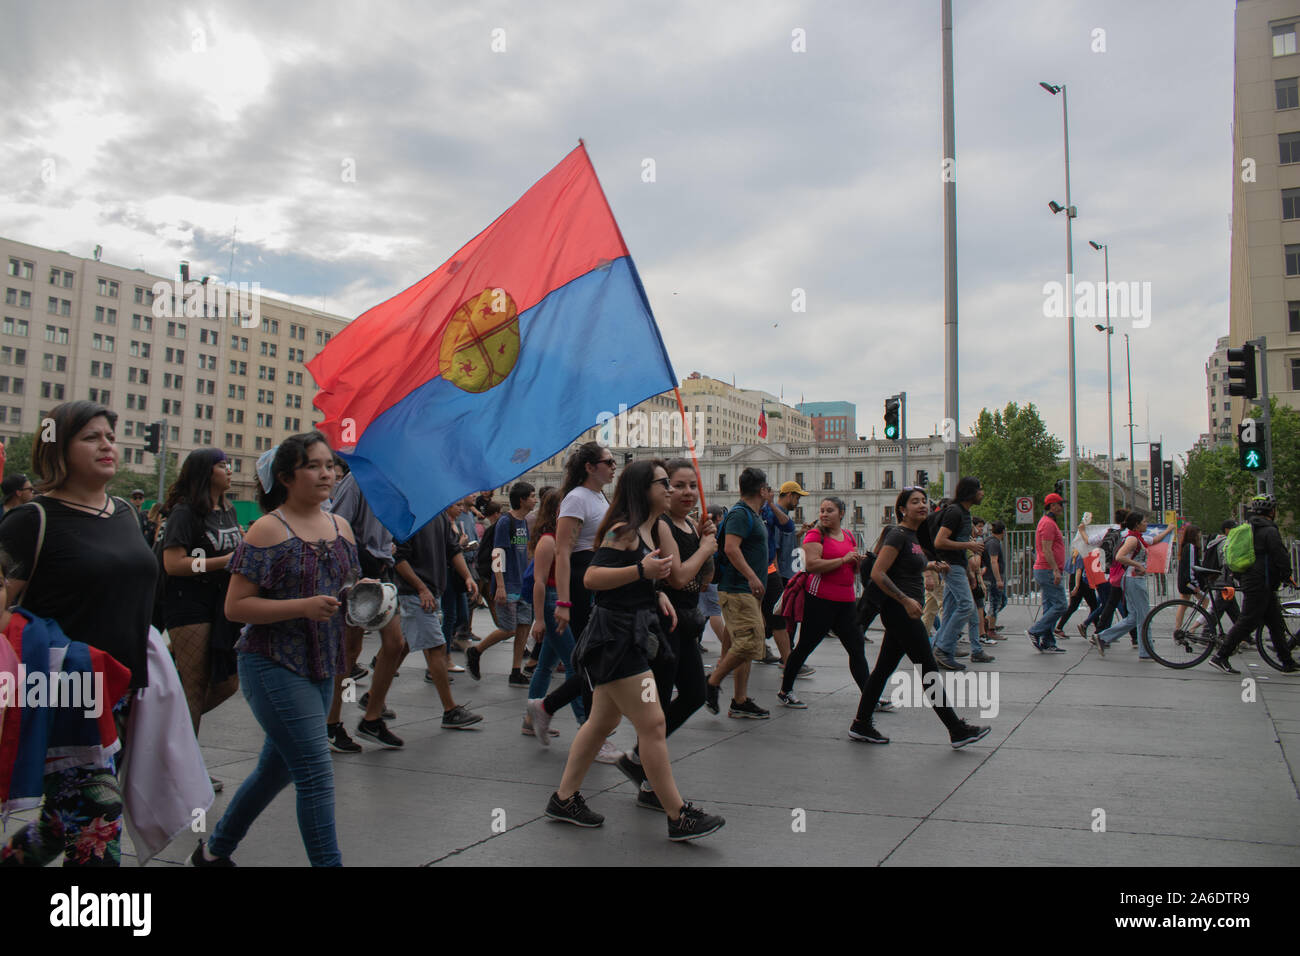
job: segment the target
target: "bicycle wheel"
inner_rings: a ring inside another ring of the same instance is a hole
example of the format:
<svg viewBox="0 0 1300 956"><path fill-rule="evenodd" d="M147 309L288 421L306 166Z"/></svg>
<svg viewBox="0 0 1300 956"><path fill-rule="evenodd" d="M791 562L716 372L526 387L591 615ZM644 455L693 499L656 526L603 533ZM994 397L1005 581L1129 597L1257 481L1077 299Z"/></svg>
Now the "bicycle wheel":
<svg viewBox="0 0 1300 956"><path fill-rule="evenodd" d="M1288 635L1287 639L1293 658L1297 647L1300 643L1300 601L1282 602L1282 619ZM1282 670L1283 666L1272 643L1267 627L1262 626L1255 632L1255 643L1259 654L1273 669Z"/></svg>
<svg viewBox="0 0 1300 956"><path fill-rule="evenodd" d="M1160 604L1151 611L1143 623L1139 632L1152 656L1162 665L1177 669L1190 668L1206 659L1217 645L1218 629L1211 616L1194 602L1183 600L1171 600ZM1175 626L1179 607L1184 608L1181 628Z"/></svg>

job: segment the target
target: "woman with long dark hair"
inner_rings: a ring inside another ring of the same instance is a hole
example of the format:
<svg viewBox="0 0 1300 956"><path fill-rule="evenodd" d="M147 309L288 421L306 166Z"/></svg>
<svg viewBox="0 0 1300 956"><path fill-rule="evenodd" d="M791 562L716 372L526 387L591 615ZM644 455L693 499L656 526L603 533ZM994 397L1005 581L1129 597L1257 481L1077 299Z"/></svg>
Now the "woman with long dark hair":
<svg viewBox="0 0 1300 956"><path fill-rule="evenodd" d="M922 669L922 680L930 687L936 687L934 710L948 730L953 748L959 749L986 736L990 728L973 726L960 719L948 704L942 689L942 676L937 666L926 628L923 623L924 572L952 573L945 562L927 560L926 551L932 547L927 536L917 538L929 511L924 489L906 488L899 495L894 506L898 524L887 533L878 550L871 576L871 587L881 612L885 633L875 667L861 695L857 715L849 731L850 739L885 745L890 740L875 729L872 718L879 696L904 654Z"/></svg>
<svg viewBox="0 0 1300 956"><path fill-rule="evenodd" d="M668 737L705 703L706 679L698 642L706 623L699 607L701 588L713 576L712 556L717 549L716 528L706 512L697 522L689 516L699 503L698 479L694 465L689 460L676 459L665 465L670 483L668 509L655 527L655 541L663 554L672 558L672 569L663 590L676 613L676 624L667 635L672 656L662 655L653 667L658 697L663 707L666 724L664 737ZM648 780L640 759L639 746L618 759L616 765L638 788L637 804L648 809L663 809Z"/></svg>
<svg viewBox="0 0 1300 956"><path fill-rule="evenodd" d="M531 678L522 733L534 735L542 746L550 746L550 716L543 707L543 701L557 664L564 663L567 673L572 674L573 633L568 626L559 627L556 620L555 533L561 496L556 488L548 488L541 497L529 543L529 550L534 566L534 587L532 597L534 612L531 634L541 646L537 665ZM585 721L586 715L580 693L570 703L579 725Z"/></svg>
<svg viewBox="0 0 1300 956"><path fill-rule="evenodd" d="M1147 530L1146 516L1140 511L1132 511L1126 517L1124 523L1126 534L1116 552L1115 561L1109 571L1109 580L1113 589L1121 588L1126 606L1125 618L1092 636L1091 641L1102 657L1111 643L1126 632L1139 627L1144 622L1149 610L1148 586L1145 578L1146 570L1145 553L1147 546L1142 534ZM1138 640L1139 659L1150 660L1149 647L1145 641ZM1158 543L1169 535L1176 526L1171 525L1153 539L1152 544Z"/></svg>
<svg viewBox="0 0 1300 956"><path fill-rule="evenodd" d="M841 499L830 495L822 500L819 510L819 523L804 538L805 561L809 575L802 627L797 642L785 665L778 700L787 707L803 710L808 706L793 693L793 685L802 665L829 632L833 630L848 654L851 674L860 689L866 688L869 672L865 656L863 635L858 626L854 577L862 557L853 534L841 526L846 507Z"/></svg>
<svg viewBox="0 0 1300 956"><path fill-rule="evenodd" d="M319 431L291 436L259 462L259 503L265 514L253 524L230 560L225 612L229 619L249 624L237 645L240 686L266 736L257 767L242 784L214 829L207 847L200 841L190 860L195 866L232 866L231 856L259 814L290 781L296 786L298 826L312 866L341 866L334 821L334 787L326 725L336 675L345 669L343 621L338 596L342 587L359 576L360 565L352 527L321 509L335 483L335 455Z"/></svg>
<svg viewBox="0 0 1300 956"><path fill-rule="evenodd" d="M1197 573L1193 571L1193 567L1198 564L1202 551L1200 530L1196 525L1189 523L1184 527L1179 547L1177 575L1177 587L1180 598L1203 605L1205 601L1205 595L1200 586ZM1186 609L1185 605L1179 605L1176 612L1175 630L1181 631Z"/></svg>
<svg viewBox="0 0 1300 956"><path fill-rule="evenodd" d="M117 471L116 414L100 403L77 401L57 406L46 416L52 421L51 440L34 443L32 462L40 497L13 510L0 527L0 546L16 563L6 582L7 603L18 604L35 616L53 619L68 637L107 652L131 671L131 691L148 686L147 647L156 588L157 562L142 536L135 510L123 499L108 495L107 488ZM117 866L120 862L121 791L115 770L82 767L47 774L44 805L39 819L21 830L0 849L0 862L41 866L65 852L65 865ZM123 739L132 693L119 701L109 701Z"/></svg>
<svg viewBox="0 0 1300 956"><path fill-rule="evenodd" d="M169 517L163 542L163 566L167 576L163 596L163 622L168 631L173 658L185 692L194 731L197 736L202 715L210 711L238 691L237 661L234 649L239 629L223 613L230 576L226 569L242 537L235 509L226 494L231 484L231 463L220 448L201 448L188 454L176 482L170 487L165 504ZM221 791L221 783L213 779L214 790Z"/></svg>
<svg viewBox="0 0 1300 956"><path fill-rule="evenodd" d="M656 584L670 577L674 562L651 543L654 529L669 503L669 480L664 461L652 460L631 463L616 485L614 499L597 533L601 542L584 576L584 585L595 594L595 607L574 651L574 667L593 690L593 709L574 739L559 789L552 796L544 813L549 817L585 827L601 826L604 817L588 809L578 790L605 738L625 715L636 727L644 770L668 818L669 839L677 842L696 839L718 830L725 822L683 801L674 782L666 743L664 711L654 690L653 665L672 653L659 618L661 613L676 628L676 611L666 595L656 591Z"/></svg>

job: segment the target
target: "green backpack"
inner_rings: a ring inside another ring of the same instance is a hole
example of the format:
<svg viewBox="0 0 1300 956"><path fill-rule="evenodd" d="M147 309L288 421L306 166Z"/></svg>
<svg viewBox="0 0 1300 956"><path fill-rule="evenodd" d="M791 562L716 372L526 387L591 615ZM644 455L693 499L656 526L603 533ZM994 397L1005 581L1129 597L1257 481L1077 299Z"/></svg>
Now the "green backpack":
<svg viewBox="0 0 1300 956"><path fill-rule="evenodd" d="M1252 525L1244 521L1230 530L1226 541L1222 547L1223 561L1227 568L1234 573L1240 573L1252 567L1255 561L1255 554Z"/></svg>

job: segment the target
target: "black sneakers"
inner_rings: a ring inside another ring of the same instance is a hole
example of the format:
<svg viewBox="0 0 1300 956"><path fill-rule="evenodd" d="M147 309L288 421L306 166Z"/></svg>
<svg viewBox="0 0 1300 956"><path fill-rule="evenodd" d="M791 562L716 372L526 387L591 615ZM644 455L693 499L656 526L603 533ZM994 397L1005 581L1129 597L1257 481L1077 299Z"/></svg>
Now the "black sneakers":
<svg viewBox="0 0 1300 956"><path fill-rule="evenodd" d="M767 719L770 717L770 712L762 708L750 697L739 703L733 699L729 707L729 717L734 718Z"/></svg>
<svg viewBox="0 0 1300 956"><path fill-rule="evenodd" d="M189 861L192 866L197 867L237 867L233 860L227 857L216 857L212 859L208 859L204 854L204 841L200 840L197 845Z"/></svg>
<svg viewBox="0 0 1300 956"><path fill-rule="evenodd" d="M889 739L878 731L872 723L864 723L856 718L849 729L849 739L877 744L889 744Z"/></svg>
<svg viewBox="0 0 1300 956"><path fill-rule="evenodd" d="M706 694L705 705L709 712L716 715L720 712L719 699L719 694L720 688L712 683L706 681Z"/></svg>
<svg viewBox="0 0 1300 956"><path fill-rule="evenodd" d="M458 705L452 709L443 713L441 725L444 729L464 729L482 721L482 715L471 712L462 705Z"/></svg>
<svg viewBox="0 0 1300 956"><path fill-rule="evenodd" d="M352 754L364 752L362 746L356 743L347 733L342 723L327 724L327 734L330 750L335 753Z"/></svg>
<svg viewBox="0 0 1300 956"><path fill-rule="evenodd" d="M951 745L953 749L961 749L987 736L991 730L990 726L980 727L962 721L950 734Z"/></svg>
<svg viewBox="0 0 1300 956"><path fill-rule="evenodd" d="M676 842L683 842L697 839L708 835L718 830L725 824L725 820L720 816L708 814L689 803L685 803L677 820L668 819L669 840Z"/></svg>
<svg viewBox="0 0 1300 956"><path fill-rule="evenodd" d="M665 812L663 807L657 796L653 790L647 790L643 787L639 788L636 802L638 807L649 810L661 812Z"/></svg>
<svg viewBox="0 0 1300 956"><path fill-rule="evenodd" d="M1237 676L1240 672L1234 668L1228 660L1217 655L1213 655L1210 659L1208 663L1212 667L1224 673Z"/></svg>
<svg viewBox="0 0 1300 956"><path fill-rule="evenodd" d="M467 648L465 652L466 658L466 666L472 678L477 681L481 680L480 661L482 651L476 647L471 646Z"/></svg>
<svg viewBox="0 0 1300 956"><path fill-rule="evenodd" d="M386 706L381 715L382 720L392 720L396 719L396 713ZM369 691L360 697L357 702L360 707L364 710L368 708L369 700Z"/></svg>
<svg viewBox="0 0 1300 956"><path fill-rule="evenodd" d="M526 688L530 686L532 679L521 670L512 670L508 678L508 685L512 687L517 687Z"/></svg>
<svg viewBox="0 0 1300 956"><path fill-rule="evenodd" d="M578 791L573 794L567 801L561 801L554 791L545 810L545 815L550 818L586 828L593 828L601 826L604 821L604 816L594 812L588 807Z"/></svg>
<svg viewBox="0 0 1300 956"><path fill-rule="evenodd" d="M386 749L401 749L404 745L403 740L389 731L383 719L368 721L363 718L358 724L357 731L359 736L375 741Z"/></svg>
<svg viewBox="0 0 1300 956"><path fill-rule="evenodd" d="M633 760L629 753L624 753L615 763L619 770L632 782L638 786L645 782L647 778L643 766L638 762Z"/></svg>

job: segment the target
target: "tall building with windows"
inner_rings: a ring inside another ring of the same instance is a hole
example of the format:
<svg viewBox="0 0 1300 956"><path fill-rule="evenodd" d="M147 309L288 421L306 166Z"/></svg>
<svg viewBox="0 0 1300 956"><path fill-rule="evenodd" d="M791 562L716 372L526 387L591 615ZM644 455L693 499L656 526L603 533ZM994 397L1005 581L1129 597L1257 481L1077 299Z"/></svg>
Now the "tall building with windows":
<svg viewBox="0 0 1300 956"><path fill-rule="evenodd" d="M798 411L809 418L811 422L815 441L822 442L852 441L856 439L856 405L848 402L804 402L797 406Z"/></svg>
<svg viewBox="0 0 1300 956"><path fill-rule="evenodd" d="M1232 440L1234 433L1232 418L1231 398L1227 389L1228 382L1227 373L1228 364L1227 355L1229 336L1223 336L1218 339L1214 350L1206 362L1207 418L1209 426L1208 439L1211 447Z"/></svg>
<svg viewBox="0 0 1300 956"><path fill-rule="evenodd" d="M290 434L310 429L319 418L310 400L318 389L303 366L345 325L346 319L287 302L259 296L260 320L254 322L251 297L234 294L202 279L184 281L0 238L0 259L6 263L4 307L0 327L0 439L37 431L46 412L64 400L87 399L102 402L118 414L117 434L124 468L152 473L157 459L143 450L145 425L162 419L167 451L179 461L197 447L218 446L231 458L234 470L232 492L245 500L255 494L255 458ZM27 469L30 463L9 463L9 469Z"/></svg>
<svg viewBox="0 0 1300 956"><path fill-rule="evenodd" d="M1234 145L1229 344L1237 347L1247 340L1264 337L1267 343L1267 370L1270 392L1283 403L1300 409L1300 0L1237 0L1235 19ZM1218 437L1226 419L1230 436L1243 415L1244 399L1234 398L1225 420L1221 384L1215 383L1219 390L1216 413L1211 415L1211 434Z"/></svg>

